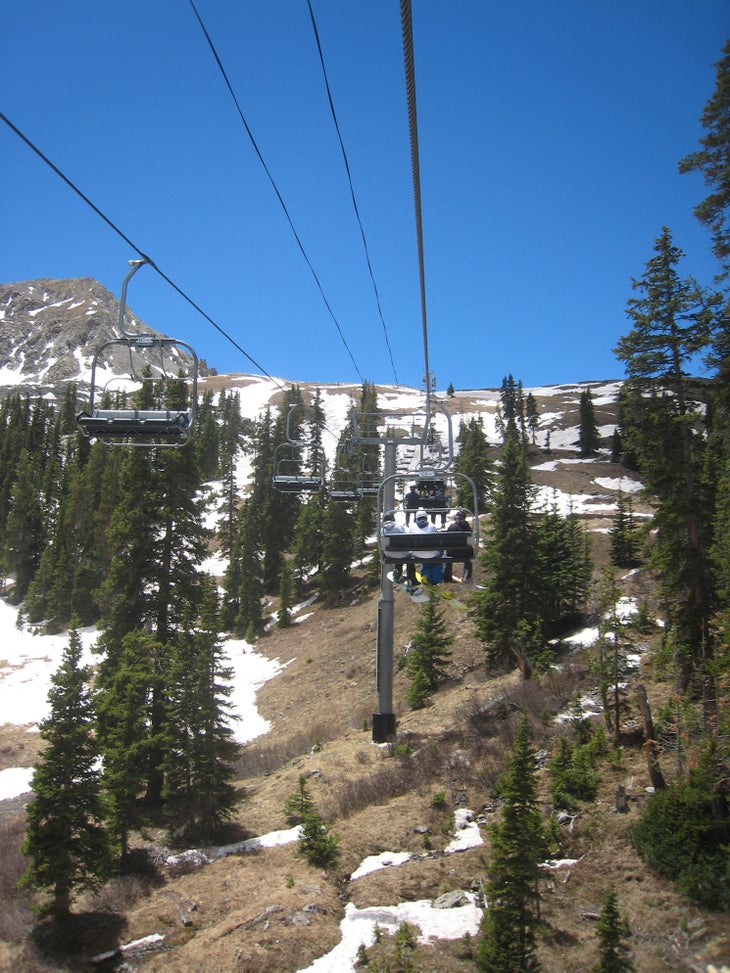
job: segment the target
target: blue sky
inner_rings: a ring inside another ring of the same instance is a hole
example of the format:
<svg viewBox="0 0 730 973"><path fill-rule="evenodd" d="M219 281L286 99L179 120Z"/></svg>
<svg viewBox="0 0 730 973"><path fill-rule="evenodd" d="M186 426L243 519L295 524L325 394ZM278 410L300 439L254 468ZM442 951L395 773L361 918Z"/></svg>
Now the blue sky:
<svg viewBox="0 0 730 973"><path fill-rule="evenodd" d="M350 350L346 349L246 132L188 0L73 1L5 0L0 13L0 109L112 222L269 374L295 382L371 381L419 387L425 369L399 0L312 0L332 96L348 158L394 364L388 350L327 98L306 0L196 0L197 7ZM679 271L709 285L716 269L707 232L694 220L693 207L708 193L700 175L678 175L677 160L698 147L701 113L715 86L715 67L730 29L727 0L412 0L429 360L439 388L496 387L509 372L529 387L622 377L612 349L631 324L624 313L633 277L640 277L664 224L686 254ZM129 259L138 255L6 126L0 122L0 167L3 201L0 278L4 283L38 278L95 277L118 297ZM143 268L129 285L128 304L149 326L190 342L218 372L256 372L250 361L150 268Z"/></svg>

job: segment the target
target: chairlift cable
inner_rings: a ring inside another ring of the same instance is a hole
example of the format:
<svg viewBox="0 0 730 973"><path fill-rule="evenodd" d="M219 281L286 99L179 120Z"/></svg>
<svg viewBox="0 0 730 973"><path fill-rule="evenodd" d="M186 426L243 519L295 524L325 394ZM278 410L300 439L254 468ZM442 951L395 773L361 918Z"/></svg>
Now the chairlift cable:
<svg viewBox="0 0 730 973"><path fill-rule="evenodd" d="M426 401L427 417L431 415L431 381L429 363L423 238L419 154L417 122L415 76L412 28L411 5L410 0L401 0L401 13L406 91L408 111L416 228L419 271L422 327L425 367Z"/></svg>
<svg viewBox="0 0 730 973"><path fill-rule="evenodd" d="M307 2L311 20L332 118L338 138L349 185L351 197L357 222L360 230L367 266L374 291L375 299L393 372L396 386L400 385L398 379L387 328L384 318L379 294L370 257L368 245L355 194L349 162L338 121L335 109L324 60L318 29L310 0Z"/></svg>
<svg viewBox="0 0 730 973"><path fill-rule="evenodd" d="M199 13L193 1L189 0L191 6L207 41L220 72L232 98L242 123L254 150L272 187L292 231L295 240L313 277L328 312L334 323L343 344L346 349L361 382L365 382L352 352L346 340L340 325L325 294L324 289L311 261L297 232L290 214L279 189L266 163L250 128L246 120L227 74L211 38Z"/></svg>
<svg viewBox="0 0 730 973"><path fill-rule="evenodd" d="M189 296L141 249L101 210L22 132L0 111L0 119L50 168L133 250L154 269L163 280L170 286L195 310L204 318L227 340L262 374L273 382L280 390L284 390L280 383L269 374L267 370L242 348L240 344L229 334Z"/></svg>

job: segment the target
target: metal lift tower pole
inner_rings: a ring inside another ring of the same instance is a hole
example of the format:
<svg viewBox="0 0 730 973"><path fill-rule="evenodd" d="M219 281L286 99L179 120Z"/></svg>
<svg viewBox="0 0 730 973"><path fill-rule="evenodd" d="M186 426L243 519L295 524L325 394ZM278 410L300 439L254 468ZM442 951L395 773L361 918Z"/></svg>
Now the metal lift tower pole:
<svg viewBox="0 0 730 973"><path fill-rule="evenodd" d="M381 566L381 591L378 605L377 622L376 667L376 684L378 695L378 712L372 716L372 739L374 743L384 743L396 736L396 717L393 711L393 679L394 597L393 584L387 576L389 566L383 562ZM386 438L384 449L384 470L385 488L383 500L383 509L389 511L395 510L395 482L393 478L396 470L396 448L394 439Z"/></svg>

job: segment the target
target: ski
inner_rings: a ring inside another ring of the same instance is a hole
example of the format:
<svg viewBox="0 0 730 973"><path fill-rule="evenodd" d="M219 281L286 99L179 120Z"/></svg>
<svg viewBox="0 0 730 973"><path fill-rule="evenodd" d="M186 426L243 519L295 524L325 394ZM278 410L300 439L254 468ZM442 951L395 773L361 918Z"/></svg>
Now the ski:
<svg viewBox="0 0 730 973"><path fill-rule="evenodd" d="M388 579L392 582L394 586L405 592L413 602L421 604L429 601L428 594L420 587L412 587L404 578L396 576L395 573L392 571L387 574Z"/></svg>
<svg viewBox="0 0 730 973"><path fill-rule="evenodd" d="M461 608L466 610L466 606L450 591L439 584L432 584L418 572L416 572L416 578L425 593L433 591L436 595L444 600Z"/></svg>

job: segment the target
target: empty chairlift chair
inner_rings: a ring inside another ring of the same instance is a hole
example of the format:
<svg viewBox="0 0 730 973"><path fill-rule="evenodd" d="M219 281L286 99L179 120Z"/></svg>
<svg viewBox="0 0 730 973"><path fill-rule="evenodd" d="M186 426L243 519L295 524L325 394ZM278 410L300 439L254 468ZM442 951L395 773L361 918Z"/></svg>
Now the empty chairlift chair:
<svg viewBox="0 0 730 973"><path fill-rule="evenodd" d="M274 458L274 472L271 485L280 492L293 494L310 493L318 493L323 488L323 480L321 476L314 474L301 472L301 466L303 459L303 444L292 442L283 442L276 448Z"/></svg>
<svg viewBox="0 0 730 973"><path fill-rule="evenodd" d="M158 335L129 333L124 324L127 282L145 261L130 261L132 269L124 280L120 309L120 336L106 341L96 349L92 362L89 407L77 415L77 424L84 435L111 445L154 447L181 447L189 441L195 421L197 409L198 358L193 348L184 341Z"/></svg>

